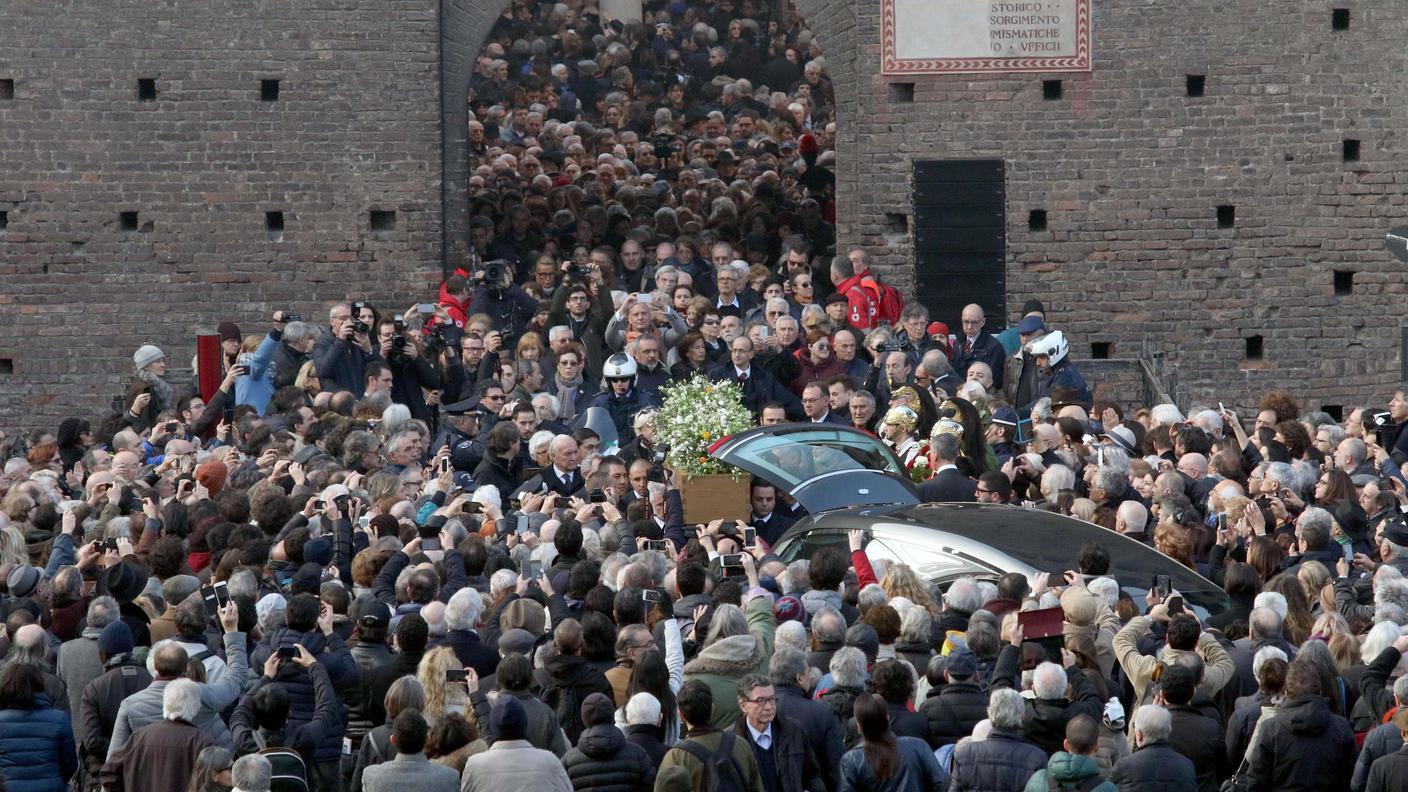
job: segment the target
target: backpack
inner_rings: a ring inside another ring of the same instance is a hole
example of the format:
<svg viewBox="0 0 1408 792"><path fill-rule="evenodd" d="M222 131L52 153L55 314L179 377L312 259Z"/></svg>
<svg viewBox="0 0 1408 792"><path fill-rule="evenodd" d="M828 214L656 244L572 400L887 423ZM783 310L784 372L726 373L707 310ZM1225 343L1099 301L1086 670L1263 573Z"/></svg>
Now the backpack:
<svg viewBox="0 0 1408 792"><path fill-rule="evenodd" d="M582 730L582 724L580 720L581 700L574 685L561 686L552 684L543 689L541 700L554 710L560 725L570 745L576 745Z"/></svg>
<svg viewBox="0 0 1408 792"><path fill-rule="evenodd" d="M859 286L866 292L870 306L872 326L879 322L897 323L904 308L904 299L898 290L881 282L871 271L862 276Z"/></svg>
<svg viewBox="0 0 1408 792"><path fill-rule="evenodd" d="M271 768L269 792L309 792L306 763L298 752L286 747L265 747L257 753L269 761ZM256 743L263 745L263 740L256 730L255 737Z"/></svg>
<svg viewBox="0 0 1408 792"><path fill-rule="evenodd" d="M701 761L703 765L702 784L699 792L747 792L748 787L743 778L743 774L732 754L735 734L726 731L722 732L718 748L712 754L706 748L691 740L680 741L676 747L683 749Z"/></svg>

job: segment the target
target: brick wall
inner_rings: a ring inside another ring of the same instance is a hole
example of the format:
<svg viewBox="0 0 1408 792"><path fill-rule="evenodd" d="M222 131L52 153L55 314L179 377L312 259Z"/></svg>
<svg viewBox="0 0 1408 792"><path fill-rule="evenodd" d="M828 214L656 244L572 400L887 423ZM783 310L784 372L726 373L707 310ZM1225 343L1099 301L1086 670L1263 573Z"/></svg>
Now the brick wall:
<svg viewBox="0 0 1408 792"><path fill-rule="evenodd" d="M1260 0L1095 0L1095 68L1091 74L916 77L913 104L891 104L879 66L879 4L873 0L795 0L827 50L838 98L840 238L867 246L900 284L913 282L907 238L888 227L885 214L908 214L910 165L914 158L1003 157L1008 171L1009 304L1039 295L1053 308L1052 323L1071 332L1077 360L1100 341L1119 359L1162 351L1181 398L1246 405L1261 391L1280 384L1307 393L1312 403L1352 405L1384 394L1397 379L1402 270L1381 248L1382 233L1405 217L1400 130L1408 124L1404 39L1408 6L1335 0L1352 11L1349 30L1331 32L1331 4L1311 1L1271 10ZM188 1L177 6L114 0L97 9L66 1L8 8L0 49L0 80L14 79L14 99L0 99L0 213L0 362L0 426L51 424L67 414L93 415L124 387L136 345L156 341L182 368L194 351L193 334L229 317L255 333L268 312L285 306L308 314L349 293L401 307L428 293L444 265L459 262L464 234L463 100L470 66L504 0L268 0L254 5ZM370 209L396 211L395 230L371 233ZM1049 230L1029 233L1025 219L1031 209L1047 210ZM1263 337L1264 360L1243 360L1246 336ZM284 212L285 231L275 240L264 225L268 211ZM1206 75L1206 97L1185 96L1188 74ZM1042 100L1043 78L1063 79L1063 99ZM1333 271L1353 271L1353 291L1336 295ZM280 80L278 102L260 101L262 79ZM1235 226L1218 228L1218 205L1236 205ZM1342 161L1343 139L1361 140L1359 161ZM140 78L155 79L156 101L138 101ZM136 211L137 230L124 230L119 213Z"/></svg>
<svg viewBox="0 0 1408 792"><path fill-rule="evenodd" d="M1403 193L1408 174L1401 131L1408 127L1408 86L1404 81L1408 4L1341 1L1269 4L1255 0L1192 0L1176 3L1094 0L1094 70L1089 74L957 75L893 78L879 76L879 3L859 3L856 28L860 81L842 136L864 152L864 166L840 171L841 237L875 247L900 281L913 282L907 239L888 234L884 212L909 212L909 176L912 159L1002 157L1007 163L1009 308L1038 296L1053 310L1049 321L1071 333L1076 359L1089 356L1091 342L1109 342L1115 358L1162 350L1182 400L1245 405L1271 386L1292 387L1317 405L1386 400L1398 378L1403 269L1383 248L1382 234L1408 216ZM890 104L886 86L891 80L915 83L913 104ZM1353 293L1334 294L1333 271L1353 271ZM1331 6L1351 9L1349 30L1331 31ZM1244 360L1246 336L1264 340L1264 360ZM1186 96L1186 75L1206 75L1205 97ZM1063 99L1043 100L1042 80L1063 79ZM1047 210L1049 230L1028 232L1028 212ZM1218 228L1218 205L1236 205L1235 227ZM1342 161L1343 139L1361 140L1360 161Z"/></svg>
<svg viewBox="0 0 1408 792"><path fill-rule="evenodd" d="M328 302L351 293L403 308L432 289L440 270L442 221L437 6L424 0L371 0L154 3L114 0L99 5L70 2L9 4L0 41L0 79L14 79L14 99L0 101L0 204L8 219L0 244L0 357L13 361L13 372L0 374L0 426L53 425L65 415L96 416L131 376L131 354L142 342L160 344L176 369L187 369L197 331L234 318L246 333L266 330L265 317L278 308L297 310L316 322ZM371 233L371 209L395 211L395 229ZM266 211L284 214L284 232L277 240L266 229ZM278 101L261 101L261 79L279 80ZM155 79L156 101L139 101L138 79ZM137 212L137 230L123 230L121 212Z"/></svg>

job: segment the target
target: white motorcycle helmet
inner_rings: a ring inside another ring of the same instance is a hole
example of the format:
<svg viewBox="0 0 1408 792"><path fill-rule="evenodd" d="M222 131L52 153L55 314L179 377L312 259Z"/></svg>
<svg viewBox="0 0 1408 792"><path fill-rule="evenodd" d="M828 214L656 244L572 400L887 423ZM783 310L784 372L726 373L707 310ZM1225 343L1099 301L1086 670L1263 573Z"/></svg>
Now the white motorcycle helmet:
<svg viewBox="0 0 1408 792"><path fill-rule="evenodd" d="M1060 363L1067 355L1069 351L1069 345L1062 331L1052 331L1041 337L1030 341L1025 348L1027 354L1033 357L1042 356L1047 356L1050 365L1054 366Z"/></svg>
<svg viewBox="0 0 1408 792"><path fill-rule="evenodd" d="M602 375L604 380L617 379L630 379L633 385L637 374L637 365L633 358L627 355L618 353L610 356L603 365Z"/></svg>

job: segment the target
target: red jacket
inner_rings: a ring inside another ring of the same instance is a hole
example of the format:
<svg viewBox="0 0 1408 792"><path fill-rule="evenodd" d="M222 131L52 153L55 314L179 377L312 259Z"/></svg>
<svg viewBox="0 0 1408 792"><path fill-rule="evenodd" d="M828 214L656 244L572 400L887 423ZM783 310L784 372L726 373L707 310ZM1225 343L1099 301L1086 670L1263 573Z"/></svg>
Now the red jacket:
<svg viewBox="0 0 1408 792"><path fill-rule="evenodd" d="M860 284L869 271L858 273L836 285L837 292L845 295L848 301L847 314L847 322L854 327L863 330L870 329L874 323L870 296Z"/></svg>

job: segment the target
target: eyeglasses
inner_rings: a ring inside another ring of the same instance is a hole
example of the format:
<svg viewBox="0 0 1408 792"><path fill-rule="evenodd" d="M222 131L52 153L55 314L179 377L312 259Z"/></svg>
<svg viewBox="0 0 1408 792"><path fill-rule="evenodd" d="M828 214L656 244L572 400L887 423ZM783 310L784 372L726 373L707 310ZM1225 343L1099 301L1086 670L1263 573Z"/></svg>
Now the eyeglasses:
<svg viewBox="0 0 1408 792"><path fill-rule="evenodd" d="M983 494L997 494L996 491L989 490L983 489L976 489L975 492L980 495Z"/></svg>
<svg viewBox="0 0 1408 792"><path fill-rule="evenodd" d="M720 324L720 319L705 319L703 322L704 325L716 325Z"/></svg>
<svg viewBox="0 0 1408 792"><path fill-rule="evenodd" d="M745 702L761 706L771 706L775 705L777 701L776 697L757 697L759 698L745 699Z"/></svg>

